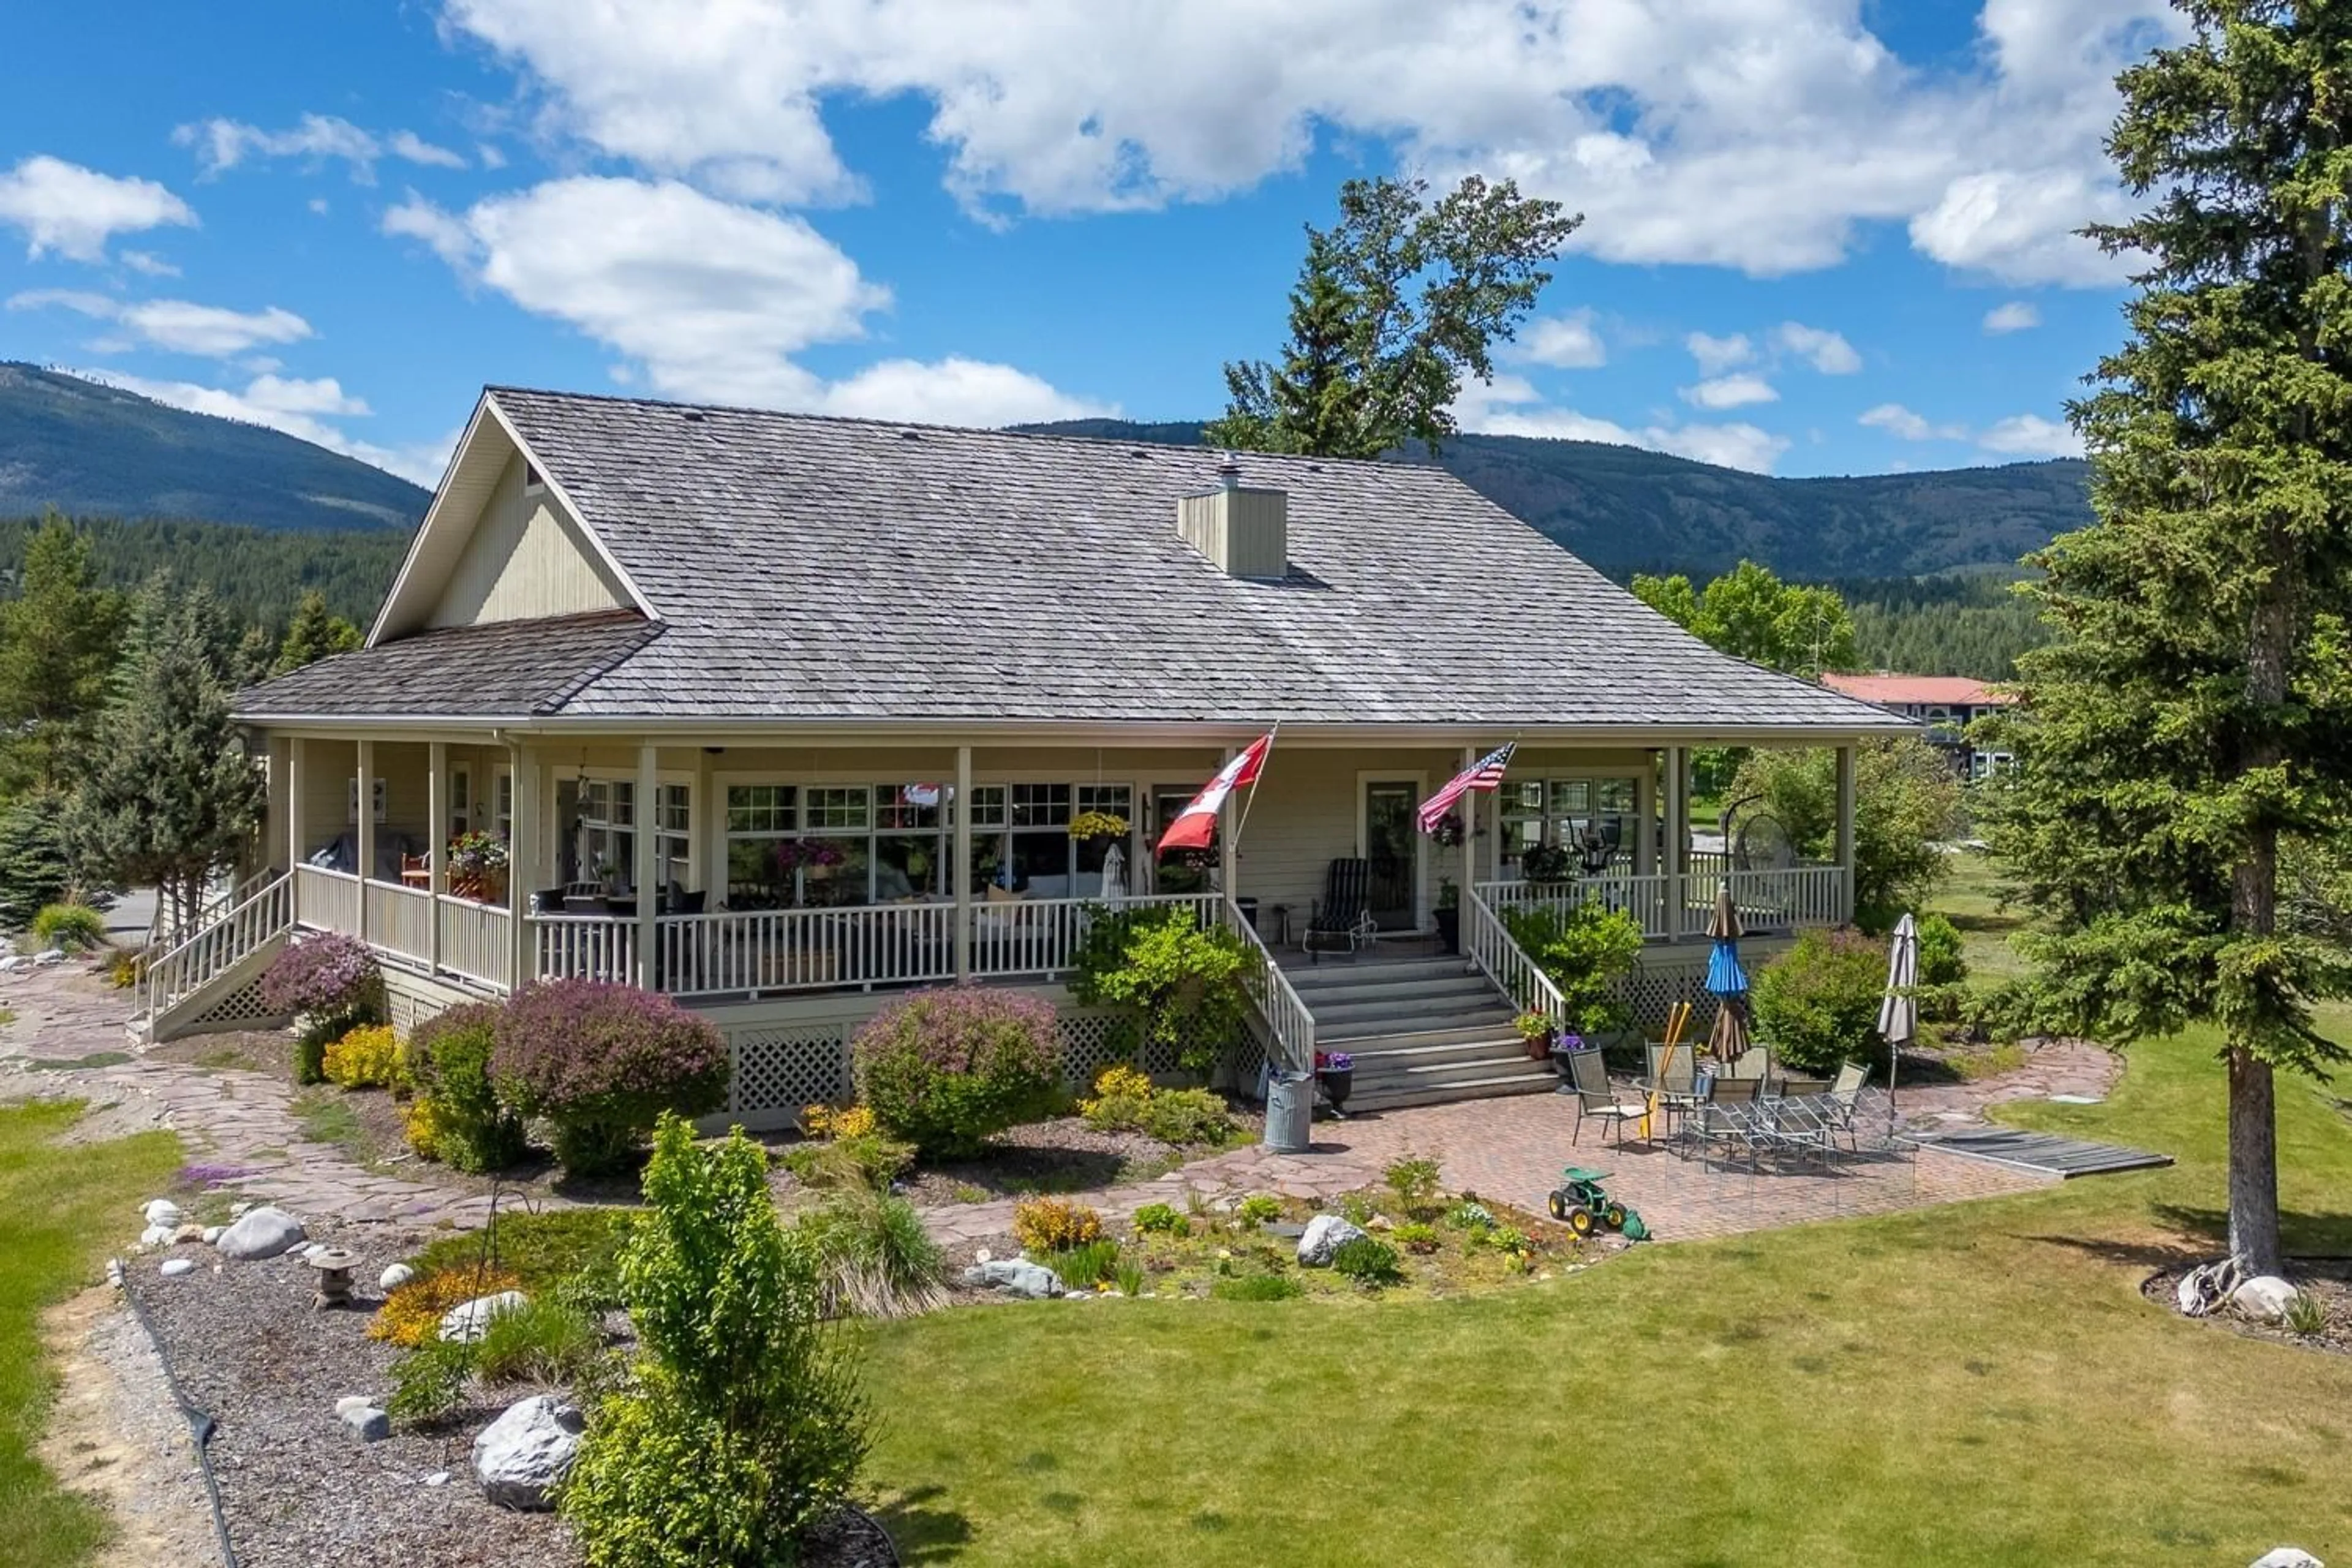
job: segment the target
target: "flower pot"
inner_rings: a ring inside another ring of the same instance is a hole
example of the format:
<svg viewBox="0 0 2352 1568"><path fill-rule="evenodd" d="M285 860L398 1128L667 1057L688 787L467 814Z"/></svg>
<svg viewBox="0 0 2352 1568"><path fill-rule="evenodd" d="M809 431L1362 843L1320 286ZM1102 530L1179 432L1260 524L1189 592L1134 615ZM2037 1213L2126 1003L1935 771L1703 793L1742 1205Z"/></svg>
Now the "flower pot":
<svg viewBox="0 0 2352 1568"><path fill-rule="evenodd" d="M1348 1070L1322 1070L1317 1075L1325 1095L1336 1112L1340 1110L1352 1089L1353 1071Z"/></svg>
<svg viewBox="0 0 2352 1568"><path fill-rule="evenodd" d="M1458 907L1441 907L1433 911L1437 931L1444 951L1450 954L1457 954L1461 951L1459 939L1460 911Z"/></svg>
<svg viewBox="0 0 2352 1568"><path fill-rule="evenodd" d="M1523 1047L1528 1060L1541 1062L1550 1059L1552 1054L1553 1036L1548 1035L1523 1036Z"/></svg>

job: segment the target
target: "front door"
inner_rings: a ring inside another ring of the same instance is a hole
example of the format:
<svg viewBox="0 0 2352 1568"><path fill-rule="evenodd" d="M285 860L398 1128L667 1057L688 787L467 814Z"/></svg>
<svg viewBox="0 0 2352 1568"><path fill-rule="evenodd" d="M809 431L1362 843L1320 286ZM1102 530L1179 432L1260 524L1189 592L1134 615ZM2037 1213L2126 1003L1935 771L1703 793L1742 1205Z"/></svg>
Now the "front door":
<svg viewBox="0 0 2352 1568"><path fill-rule="evenodd" d="M1414 819L1420 788L1416 781L1368 781L1364 785L1364 854L1370 864L1370 910L1376 924L1382 930L1413 929L1417 923L1416 898L1419 836Z"/></svg>

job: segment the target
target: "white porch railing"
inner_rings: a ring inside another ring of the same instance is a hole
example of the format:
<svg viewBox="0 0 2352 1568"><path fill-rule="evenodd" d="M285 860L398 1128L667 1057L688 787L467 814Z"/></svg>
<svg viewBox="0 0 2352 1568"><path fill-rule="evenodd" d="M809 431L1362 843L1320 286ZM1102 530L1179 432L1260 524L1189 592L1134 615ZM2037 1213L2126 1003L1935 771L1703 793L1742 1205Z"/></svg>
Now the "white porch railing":
<svg viewBox="0 0 2352 1568"><path fill-rule="evenodd" d="M1265 1018L1275 1040L1275 1055L1281 1064L1297 1071L1313 1071L1316 1053L1316 1024L1311 1012L1255 929L1231 897L1217 896L1217 913L1227 930L1242 941L1249 963L1243 973L1243 986Z"/></svg>
<svg viewBox="0 0 2352 1568"><path fill-rule="evenodd" d="M1727 882L1743 927L1751 932L1847 923L1853 918L1847 899L1845 868L1837 866L1813 865L1770 871L1727 871L1719 878L1692 877L1691 907L1697 911L1697 923L1689 930L1702 932L1716 903L1718 882Z"/></svg>
<svg viewBox="0 0 2352 1568"><path fill-rule="evenodd" d="M293 895L293 923L314 930L356 934L360 929L361 881L356 875L305 865L296 867L291 874Z"/></svg>
<svg viewBox="0 0 2352 1568"><path fill-rule="evenodd" d="M159 898L144 947L150 952L164 952L179 946L284 875L266 868L252 874L242 881L207 892L194 913L183 922L166 925L170 913L168 902Z"/></svg>
<svg viewBox="0 0 2352 1568"><path fill-rule="evenodd" d="M143 974L142 995L148 1018L230 970L265 942L287 931L293 921L295 886L292 878L282 876L266 883L219 914L190 937L150 961Z"/></svg>
<svg viewBox="0 0 2352 1568"><path fill-rule="evenodd" d="M442 970L493 987L507 988L511 983L513 954L510 912L505 908L444 894L438 899L436 915L439 924L438 963Z"/></svg>
<svg viewBox="0 0 2352 1568"><path fill-rule="evenodd" d="M528 978L578 978L632 984L636 981L636 921L632 918L593 915L534 915L528 917L532 934L533 971Z"/></svg>
<svg viewBox="0 0 2352 1568"><path fill-rule="evenodd" d="M1557 985L1519 945L1482 894L1486 884L1472 889L1463 907L1462 939L1465 953L1522 1010L1549 1015L1558 1030L1568 1026L1566 1002Z"/></svg>
<svg viewBox="0 0 2352 1568"><path fill-rule="evenodd" d="M1728 881L1744 929L1751 934L1843 923L1848 920L1843 868L1835 866L1810 865L1774 870L1695 869L1683 878L1667 873L1641 876L1614 872L1569 882L1537 884L1517 881L1481 882L1473 890L1496 910L1548 907L1563 910L1595 902L1633 915L1651 940L1671 940L1704 934L1721 888Z"/></svg>
<svg viewBox="0 0 2352 1568"><path fill-rule="evenodd" d="M799 909L661 917L656 922L656 985L680 995L778 991L858 984L900 984L952 979L956 969L952 942L954 906L940 904L893 904L831 909Z"/></svg>
<svg viewBox="0 0 2352 1568"><path fill-rule="evenodd" d="M366 912L365 932L372 946L416 966L429 966L432 960L434 910L430 893L394 883L368 880L362 886Z"/></svg>

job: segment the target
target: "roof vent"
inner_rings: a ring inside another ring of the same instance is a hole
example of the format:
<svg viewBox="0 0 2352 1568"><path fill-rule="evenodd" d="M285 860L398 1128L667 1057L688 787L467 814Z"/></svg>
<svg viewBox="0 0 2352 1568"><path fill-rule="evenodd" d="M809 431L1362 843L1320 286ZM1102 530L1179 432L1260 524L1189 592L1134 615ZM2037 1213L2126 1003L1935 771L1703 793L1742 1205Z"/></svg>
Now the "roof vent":
<svg viewBox="0 0 2352 1568"><path fill-rule="evenodd" d="M1288 574L1286 542L1286 492L1281 489L1244 487L1239 458L1228 452L1218 467L1218 489L1178 498L1177 531L1194 548L1230 576L1247 579L1281 579Z"/></svg>

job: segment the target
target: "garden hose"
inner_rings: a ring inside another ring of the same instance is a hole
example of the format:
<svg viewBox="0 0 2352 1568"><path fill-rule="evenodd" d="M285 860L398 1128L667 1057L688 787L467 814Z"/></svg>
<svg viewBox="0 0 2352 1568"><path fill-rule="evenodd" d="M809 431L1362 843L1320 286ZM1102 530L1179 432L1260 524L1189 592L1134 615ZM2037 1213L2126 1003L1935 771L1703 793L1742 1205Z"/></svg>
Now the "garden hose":
<svg viewBox="0 0 2352 1568"><path fill-rule="evenodd" d="M240 1568L230 1538L215 1475L209 1458L208 1444L218 1426L211 1415L189 1399L173 1373L169 1355L142 1303L128 1285L127 1274L119 1260L110 1260L109 1270L115 1285L128 1303L155 1352L169 1390L187 1423L195 1446L199 1470L203 1477L225 1568Z"/></svg>

